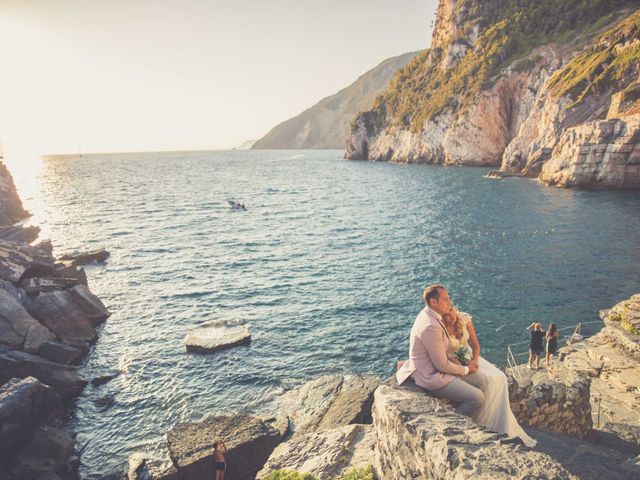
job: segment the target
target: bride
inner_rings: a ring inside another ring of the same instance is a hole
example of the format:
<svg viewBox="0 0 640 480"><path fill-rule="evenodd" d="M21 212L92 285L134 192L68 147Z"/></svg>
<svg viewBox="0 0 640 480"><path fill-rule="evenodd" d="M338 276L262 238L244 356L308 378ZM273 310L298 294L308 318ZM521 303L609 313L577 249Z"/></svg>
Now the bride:
<svg viewBox="0 0 640 480"><path fill-rule="evenodd" d="M505 433L511 437L519 437L527 447L534 447L537 442L527 434L518 423L510 407L507 380L505 374L491 363L480 357L480 347L471 318L468 314L454 310L443 315L450 342L447 353L452 362L461 363L459 357L463 355L465 349L472 355L472 359L478 362L480 372L487 377L487 386L484 391L485 402L482 408L473 416L473 420L493 431Z"/></svg>

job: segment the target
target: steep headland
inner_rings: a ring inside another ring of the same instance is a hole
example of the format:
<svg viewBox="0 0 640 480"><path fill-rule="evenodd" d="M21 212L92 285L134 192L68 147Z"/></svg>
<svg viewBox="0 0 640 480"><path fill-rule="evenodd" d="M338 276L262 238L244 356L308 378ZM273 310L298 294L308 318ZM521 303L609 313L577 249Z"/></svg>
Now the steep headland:
<svg viewBox="0 0 640 480"><path fill-rule="evenodd" d="M405 54L387 59L361 76L352 84L335 94L321 100L315 105L296 116L277 125L262 138L252 145L251 149L297 149L320 148L343 148L350 122L357 113L367 108L378 94L386 88L395 73L417 55L418 52L410 52Z"/></svg>
<svg viewBox="0 0 640 480"><path fill-rule="evenodd" d="M556 185L613 188L640 188L640 152L637 147L638 131L638 75L640 71L640 14L634 11L639 3L627 0L593 0L586 2L571 0L566 2L494 0L440 0L431 46L398 72L387 90L375 100L372 107L355 117L345 148L345 158L378 161L500 166L503 173L539 177L543 182Z"/></svg>

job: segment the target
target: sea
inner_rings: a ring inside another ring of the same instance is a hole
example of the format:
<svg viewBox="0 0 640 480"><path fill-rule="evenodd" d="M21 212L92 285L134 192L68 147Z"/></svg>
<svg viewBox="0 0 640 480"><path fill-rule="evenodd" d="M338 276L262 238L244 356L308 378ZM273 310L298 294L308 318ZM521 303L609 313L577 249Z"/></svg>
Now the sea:
<svg viewBox="0 0 640 480"><path fill-rule="evenodd" d="M321 375L354 372L386 377L393 373L396 361L407 356L410 327L423 305L421 294L426 284L444 283L458 308L472 314L484 357L504 367L510 343L518 360L526 361L527 326L533 321L556 324L569 335L579 322L586 333L600 329L598 312L640 291L640 196L638 192L577 190L546 187L532 179L486 179L488 168L378 163L343 160L341 150L288 151L203 151L55 156L14 176L26 207L34 214L28 222L42 227L41 238L51 238L56 255L105 247L112 254L104 265L86 266L90 288L112 311L81 370L87 379L116 374L114 379L100 386L88 385L77 401L67 427L77 432L77 444L83 448L81 474L86 480L121 470L131 454L142 453L150 458L167 459L166 434L176 423L236 412L268 413L282 393ZM212 320L249 323L252 343L209 355L186 353L184 341L188 330ZM244 202L247 211L225 208L227 199Z"/></svg>

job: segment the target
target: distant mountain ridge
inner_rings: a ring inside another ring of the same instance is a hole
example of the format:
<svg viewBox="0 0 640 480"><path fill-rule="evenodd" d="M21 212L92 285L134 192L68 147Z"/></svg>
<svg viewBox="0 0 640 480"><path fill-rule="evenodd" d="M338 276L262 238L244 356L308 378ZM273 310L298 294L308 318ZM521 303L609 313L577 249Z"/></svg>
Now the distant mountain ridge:
<svg viewBox="0 0 640 480"><path fill-rule="evenodd" d="M368 109L377 95L386 89L390 81L398 70L411 61L420 52L416 51L387 59L362 75L353 83L335 94L321 100L316 104L298 115L277 125L251 147L253 149L288 149L343 148L351 122L358 113Z"/></svg>

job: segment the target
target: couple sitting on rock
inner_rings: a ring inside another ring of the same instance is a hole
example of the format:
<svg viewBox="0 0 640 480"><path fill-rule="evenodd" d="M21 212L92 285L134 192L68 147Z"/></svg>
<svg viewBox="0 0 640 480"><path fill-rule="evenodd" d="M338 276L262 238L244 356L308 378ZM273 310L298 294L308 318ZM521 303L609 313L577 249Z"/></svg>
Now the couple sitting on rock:
<svg viewBox="0 0 640 480"><path fill-rule="evenodd" d="M497 432L520 438L527 447L536 446L536 441L527 435L518 423L510 408L507 382L505 374L492 364L480 357L480 345L470 316L457 310L453 307L446 289L441 285L433 285L426 288L423 295L426 305L416 318L410 335L409 359L397 371L396 378L400 385L411 376L416 384L425 389L434 396L451 400L459 413L469 416L477 423Z"/></svg>

